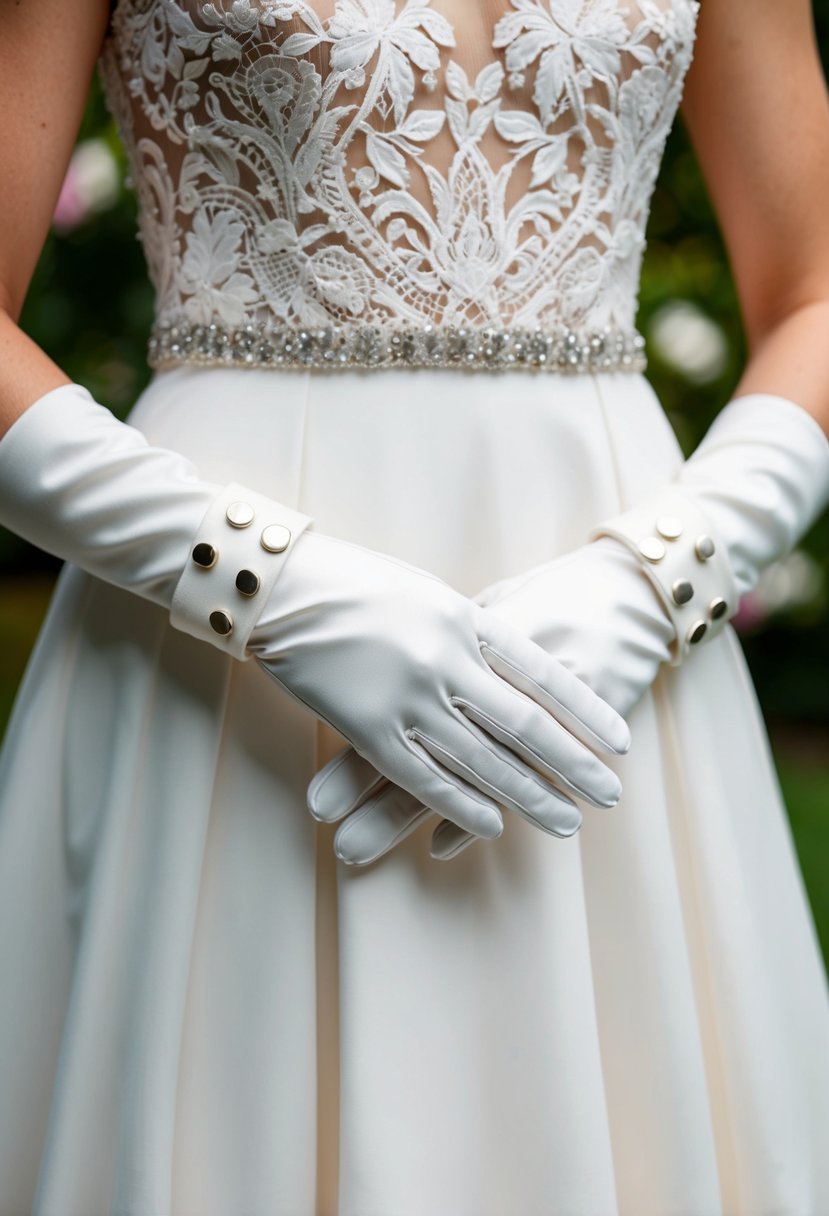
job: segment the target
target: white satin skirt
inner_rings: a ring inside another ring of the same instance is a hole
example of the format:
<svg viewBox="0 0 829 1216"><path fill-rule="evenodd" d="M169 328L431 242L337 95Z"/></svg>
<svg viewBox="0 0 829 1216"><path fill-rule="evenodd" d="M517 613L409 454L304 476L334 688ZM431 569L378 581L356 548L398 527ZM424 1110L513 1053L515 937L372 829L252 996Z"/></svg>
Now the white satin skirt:
<svg viewBox="0 0 829 1216"><path fill-rule="evenodd" d="M614 810L585 809L583 829L568 841L547 836L512 816L498 842L476 843L448 864L429 859L430 823L371 868L347 869L332 856L333 829L314 824L304 804L309 779L345 742L262 673L170 628L164 610L66 567L21 689L0 762L0 1215L7 1216L778 1216L829 1214L829 1001L822 963L756 699L735 634L729 628L679 669L664 670L630 718L633 746L616 764L625 792ZM387 370L336 374L189 368L158 373L129 418L154 443L183 450L211 481L239 481L313 516L315 529L397 556L439 575L465 595L582 544L591 526L670 479L682 456L653 389L641 374L571 376Z"/></svg>

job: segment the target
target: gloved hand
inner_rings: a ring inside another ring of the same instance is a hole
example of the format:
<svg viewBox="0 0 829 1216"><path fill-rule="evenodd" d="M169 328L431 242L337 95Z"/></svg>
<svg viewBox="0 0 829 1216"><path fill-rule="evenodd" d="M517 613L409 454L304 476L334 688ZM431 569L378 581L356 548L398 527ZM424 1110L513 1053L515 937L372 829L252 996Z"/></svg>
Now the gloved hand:
<svg viewBox="0 0 829 1216"><path fill-rule="evenodd" d="M204 482L182 454L150 446L137 429L119 422L78 385L66 385L41 397L13 425L0 443L0 521L31 541L97 576L169 608L173 625L242 660L254 657L285 690L347 738L375 770L464 829L486 837L503 830L501 807L508 805L554 835L571 835L582 821L572 793L598 805L614 805L620 794L619 780L593 750L623 752L630 743L626 724L586 686L522 634L430 574L391 557L309 530L313 519L233 482L225 488Z"/></svg>
<svg viewBox="0 0 829 1216"><path fill-rule="evenodd" d="M643 574L635 557L612 538L602 537L548 562L542 563L521 574L498 581L475 596L474 601L514 625L585 682L624 717L629 713L655 678L661 663L670 661L674 630L657 593Z"/></svg>
<svg viewBox="0 0 829 1216"><path fill-rule="evenodd" d="M595 528L588 545L484 590L474 599L521 629L583 679L622 714L627 714L656 676L662 661L678 665L705 639L717 634L736 610L740 596L755 585L762 569L793 546L829 500L829 441L811 415L787 399L755 393L729 402L674 482L628 512ZM353 864L366 864L389 850L429 816L428 807L374 777L347 748L315 775L308 789L309 808L319 819L342 822L337 833L337 852ZM431 855L443 859L457 855L472 838L445 820L433 832Z"/></svg>
<svg viewBox="0 0 829 1216"><path fill-rule="evenodd" d="M668 659L673 629L653 588L642 574L635 558L615 540L604 538L512 577L497 581L474 597L475 601L540 645L623 715L632 708L655 677L661 662ZM349 748L320 770L308 787L309 808L320 821L342 819L334 841L338 857L352 864L365 864L383 855L432 815L430 808L385 780ZM445 819L433 833L432 856L443 860L458 853L475 837Z"/></svg>

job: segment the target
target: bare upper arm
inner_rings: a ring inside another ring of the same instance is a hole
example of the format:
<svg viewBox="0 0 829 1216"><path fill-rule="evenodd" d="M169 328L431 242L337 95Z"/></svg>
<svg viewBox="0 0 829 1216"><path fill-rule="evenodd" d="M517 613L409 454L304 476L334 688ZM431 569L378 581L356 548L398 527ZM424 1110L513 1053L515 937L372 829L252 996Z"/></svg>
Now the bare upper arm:
<svg viewBox="0 0 829 1216"><path fill-rule="evenodd" d="M748 337L752 346L783 316L800 305L829 297L829 100L817 50L810 0L702 0L695 55L685 86L682 111L721 224L741 301Z"/></svg>
<svg viewBox="0 0 829 1216"><path fill-rule="evenodd" d="M78 131L95 64L107 25L108 7L106 0L0 0L0 243L0 305L16 320L48 231L53 211Z"/></svg>

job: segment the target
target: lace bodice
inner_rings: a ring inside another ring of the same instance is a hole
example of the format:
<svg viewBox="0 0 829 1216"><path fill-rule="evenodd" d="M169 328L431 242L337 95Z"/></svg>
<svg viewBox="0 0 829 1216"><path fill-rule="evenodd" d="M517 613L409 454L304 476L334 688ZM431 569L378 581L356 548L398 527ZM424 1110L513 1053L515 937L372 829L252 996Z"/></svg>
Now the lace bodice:
<svg viewBox="0 0 829 1216"><path fill-rule="evenodd" d="M632 330L648 209L666 138L675 116L693 49L698 0L214 0L120 0L100 61L105 90L127 148L140 205L140 233L156 293L157 332L263 332L263 327L376 326L607 329Z"/></svg>

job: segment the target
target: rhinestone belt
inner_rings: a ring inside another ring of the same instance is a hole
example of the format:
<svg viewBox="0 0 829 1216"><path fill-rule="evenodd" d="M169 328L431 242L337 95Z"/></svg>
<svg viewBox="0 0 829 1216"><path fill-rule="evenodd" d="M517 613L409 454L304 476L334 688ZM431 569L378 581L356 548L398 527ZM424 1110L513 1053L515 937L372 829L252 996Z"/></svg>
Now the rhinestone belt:
<svg viewBox="0 0 829 1216"><path fill-rule="evenodd" d="M364 369L392 367L425 367L499 370L518 369L564 373L625 371L642 372L646 366L643 337L634 329L614 327L576 331L565 328L464 327L451 325L355 324L302 328L284 325L250 324L231 329L217 324L194 324L184 320L157 322L152 330L148 351L148 363L157 369L186 363L214 366L242 366L275 368Z"/></svg>

